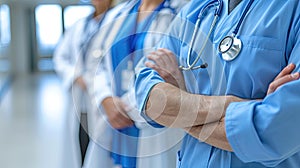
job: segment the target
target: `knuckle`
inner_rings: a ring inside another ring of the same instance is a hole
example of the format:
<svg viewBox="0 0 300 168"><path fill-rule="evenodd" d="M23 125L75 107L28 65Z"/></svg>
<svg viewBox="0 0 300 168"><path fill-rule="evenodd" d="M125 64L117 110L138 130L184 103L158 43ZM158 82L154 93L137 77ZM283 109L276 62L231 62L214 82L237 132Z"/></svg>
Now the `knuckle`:
<svg viewBox="0 0 300 168"><path fill-rule="evenodd" d="M160 58L159 54L160 56L160 53L156 53L152 56L157 60L161 59Z"/></svg>
<svg viewBox="0 0 300 168"><path fill-rule="evenodd" d="M151 54L150 56L149 54L147 58L151 60L154 60L155 59L154 54Z"/></svg>
<svg viewBox="0 0 300 168"><path fill-rule="evenodd" d="M171 69L169 73L172 75L170 76L175 76L176 72L177 73L175 69Z"/></svg>
<svg viewBox="0 0 300 168"><path fill-rule="evenodd" d="M269 90L273 91L274 89L275 91L276 85L276 84L272 82L269 86Z"/></svg>
<svg viewBox="0 0 300 168"><path fill-rule="evenodd" d="M154 69L155 68L153 64L149 63L146 63L148 64L144 64L148 67Z"/></svg>
<svg viewBox="0 0 300 168"><path fill-rule="evenodd" d="M173 56L173 53L171 51L167 50L165 51L169 56Z"/></svg>
<svg viewBox="0 0 300 168"><path fill-rule="evenodd" d="M288 79L286 79L290 81L294 79L293 75L291 73L289 76L288 74Z"/></svg>
<svg viewBox="0 0 300 168"><path fill-rule="evenodd" d="M150 64L149 67L157 71L159 70L158 66L155 64Z"/></svg>
<svg viewBox="0 0 300 168"><path fill-rule="evenodd" d="M160 73L162 74L160 74L162 78L167 78L168 77L167 73L163 72Z"/></svg>

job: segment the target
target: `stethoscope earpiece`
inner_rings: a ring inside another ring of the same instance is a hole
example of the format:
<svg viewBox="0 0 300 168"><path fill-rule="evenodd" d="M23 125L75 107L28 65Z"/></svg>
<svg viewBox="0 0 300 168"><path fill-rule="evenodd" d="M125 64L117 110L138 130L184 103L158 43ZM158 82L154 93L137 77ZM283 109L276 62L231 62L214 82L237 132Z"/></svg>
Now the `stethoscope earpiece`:
<svg viewBox="0 0 300 168"><path fill-rule="evenodd" d="M200 68L204 69L208 67L208 65L209 64L205 63L201 65L200 64Z"/></svg>

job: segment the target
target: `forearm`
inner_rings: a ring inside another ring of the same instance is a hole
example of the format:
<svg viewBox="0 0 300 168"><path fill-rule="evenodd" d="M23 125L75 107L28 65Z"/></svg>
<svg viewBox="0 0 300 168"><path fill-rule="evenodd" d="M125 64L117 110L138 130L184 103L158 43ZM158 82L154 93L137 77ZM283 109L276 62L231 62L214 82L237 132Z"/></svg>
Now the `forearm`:
<svg viewBox="0 0 300 168"><path fill-rule="evenodd" d="M146 114L160 124L170 127L179 127L184 129L187 133L201 141L209 144L218 148L223 149L228 151L232 151L231 147L226 137L225 128L225 124L223 116L225 108L226 101L224 100L225 96L204 96L200 95L190 94L170 85L166 83L162 83L155 85L151 92L147 103Z"/></svg>
<svg viewBox="0 0 300 168"><path fill-rule="evenodd" d="M230 145L226 136L225 126L225 122L223 117L221 120L213 123L197 126L186 128L184 128L185 131L192 136L199 140L208 144L224 150L231 151L232 151L232 149Z"/></svg>
<svg viewBox="0 0 300 168"><path fill-rule="evenodd" d="M192 94L185 92L174 86L170 84L166 83L159 83L153 87L149 95L146 107L146 114L152 119L158 123L165 126L170 127L176 127L183 128L196 126L215 122L220 120L225 113L226 108L230 102L233 98L233 96L208 96Z"/></svg>

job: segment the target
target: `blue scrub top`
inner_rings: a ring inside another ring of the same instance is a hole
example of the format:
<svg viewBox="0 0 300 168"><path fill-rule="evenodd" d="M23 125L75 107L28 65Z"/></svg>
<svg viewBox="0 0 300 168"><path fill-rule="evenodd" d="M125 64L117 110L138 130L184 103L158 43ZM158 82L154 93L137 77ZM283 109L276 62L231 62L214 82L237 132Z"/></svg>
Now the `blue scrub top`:
<svg viewBox="0 0 300 168"><path fill-rule="evenodd" d="M120 97L128 91L122 89L122 71L127 70L128 68L128 61L132 61L133 65L131 70L134 71L134 67L138 64L139 60L144 56L143 51L145 39L148 30L157 13L154 12L141 21L137 23L138 11L141 1L138 1L136 5L134 6L125 20L117 36L111 49L112 63L114 74L115 88L114 92ZM123 168L132 168L136 167L136 160L138 139L139 133L138 127L134 126L118 130L113 132L112 156L114 160L115 164L122 165ZM161 5L159 5L155 11L159 11L162 7L163 2Z"/></svg>
<svg viewBox="0 0 300 168"><path fill-rule="evenodd" d="M224 61L217 49L218 45L223 38L232 33L242 13L248 4L248 0L243 1L228 15L228 1L224 0L222 13L200 60L197 64L208 63L208 68L183 72L188 92L196 94L209 95L234 95L251 101L231 103L227 109L225 121L227 138L234 152L225 151L200 141L187 134L184 138L177 166L181 168L196 168L203 167L220 168L247 167L256 168L267 167L290 168L300 167L300 135L299 131L300 125L300 80L294 81L280 87L273 94L265 96L269 85L282 69L290 63L295 63L297 67L295 71L300 71L300 0L274 0L270 1L260 0L255 0L245 18L237 35L241 39L243 46L239 55L235 60L228 62ZM181 11L178 18L174 21L168 36L164 37L158 47L170 49L177 57L179 64L186 66L188 51L198 14L203 7L210 0L194 0ZM154 70L144 67L138 76L135 85L137 102L142 113L150 91L156 84L164 81ZM211 8L205 12L199 27L191 60L195 59L207 35L214 16L214 9ZM254 99L264 99L258 102Z"/></svg>

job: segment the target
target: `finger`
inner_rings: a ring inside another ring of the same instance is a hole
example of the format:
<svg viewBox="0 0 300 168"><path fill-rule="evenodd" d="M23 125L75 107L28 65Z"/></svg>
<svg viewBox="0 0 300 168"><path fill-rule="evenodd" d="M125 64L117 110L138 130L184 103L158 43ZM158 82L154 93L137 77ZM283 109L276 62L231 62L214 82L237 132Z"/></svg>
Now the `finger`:
<svg viewBox="0 0 300 168"><path fill-rule="evenodd" d="M112 127L118 129L122 127L121 122L118 121L118 119L110 119L109 122Z"/></svg>
<svg viewBox="0 0 300 168"><path fill-rule="evenodd" d="M156 52L156 53L159 57L164 63L166 65L170 64L171 60L172 61L168 55L167 56L167 52L166 54L163 50L158 49Z"/></svg>
<svg viewBox="0 0 300 168"><path fill-rule="evenodd" d="M118 121L119 122L118 126L119 124L119 128L123 128L133 125L133 121L132 120L125 117L121 116Z"/></svg>
<svg viewBox="0 0 300 168"><path fill-rule="evenodd" d="M157 52L161 57L162 55L162 58L166 65L169 65L174 63L174 61L173 61L171 56L162 49L158 49Z"/></svg>
<svg viewBox="0 0 300 168"><path fill-rule="evenodd" d="M292 63L290 64L283 69L276 77L275 80L276 80L282 77L291 73L295 68L295 64Z"/></svg>
<svg viewBox="0 0 300 168"><path fill-rule="evenodd" d="M167 80L171 77L169 76L173 77L171 73L169 73L171 72L165 69L163 69L159 67L155 64L148 62L146 62L145 65L150 68L156 71L160 76L161 77L165 80Z"/></svg>
<svg viewBox="0 0 300 168"><path fill-rule="evenodd" d="M113 128L118 129L122 128L122 126L119 122L115 121L110 121L110 124Z"/></svg>
<svg viewBox="0 0 300 168"><path fill-rule="evenodd" d="M167 49L161 48L162 49L157 49L160 51L165 53L168 57L171 63L174 64L178 65L178 63L176 57L173 53L172 51L171 53L171 51Z"/></svg>
<svg viewBox="0 0 300 168"><path fill-rule="evenodd" d="M126 125L124 126L127 127L131 126L135 123L130 119L126 119L125 122Z"/></svg>
<svg viewBox="0 0 300 168"><path fill-rule="evenodd" d="M115 102L116 106L119 106L117 107L121 108L123 107L128 105L125 103L124 102L120 97L116 97L118 98L115 98Z"/></svg>
<svg viewBox="0 0 300 168"><path fill-rule="evenodd" d="M119 129L126 127L127 127L132 124L133 124L131 120L125 117L121 114L115 119L116 120L111 121L111 124L114 128Z"/></svg>
<svg viewBox="0 0 300 168"><path fill-rule="evenodd" d="M145 66L152 69L156 71L160 74L161 71L162 73L162 69L158 66L157 65L152 63L153 62L147 62L149 61L145 62Z"/></svg>
<svg viewBox="0 0 300 168"><path fill-rule="evenodd" d="M115 116L111 117L109 117L109 123L110 123L112 127L117 128L117 129L123 127L124 123L125 124L122 119L119 118L123 116L119 113L117 109L116 110L114 113L116 113Z"/></svg>
<svg viewBox="0 0 300 168"><path fill-rule="evenodd" d="M156 53L147 56L148 59L153 61L154 62L159 66L165 66L166 64L164 60L162 59L160 55L157 54L159 53L154 52Z"/></svg>
<svg viewBox="0 0 300 168"><path fill-rule="evenodd" d="M112 123L111 122L112 127L116 129L122 129L128 126L127 125L127 124L114 121L116 122Z"/></svg>
<svg viewBox="0 0 300 168"><path fill-rule="evenodd" d="M152 69L156 71L160 74L166 72L170 73L170 69L169 71L167 67L169 66L160 66L156 64L155 64L152 62L146 61L145 64L145 66Z"/></svg>
<svg viewBox="0 0 300 168"><path fill-rule="evenodd" d="M129 110L126 109L130 109L130 106L121 99L119 103L119 105L122 111L123 112L127 113Z"/></svg>
<svg viewBox="0 0 300 168"><path fill-rule="evenodd" d="M127 114L131 109L129 105L126 103L122 101L124 100L119 99L118 102L118 106L119 114L120 118L125 118L131 120L129 116Z"/></svg>
<svg viewBox="0 0 300 168"><path fill-rule="evenodd" d="M113 105L115 106L117 112L119 112L123 109L121 109L121 104L120 106L121 102L121 101L119 97L114 97L113 101Z"/></svg>
<svg viewBox="0 0 300 168"><path fill-rule="evenodd" d="M160 48L156 51L161 51L169 55L174 55L173 52L167 49L163 48Z"/></svg>
<svg viewBox="0 0 300 168"><path fill-rule="evenodd" d="M276 89L286 83L296 80L298 80L300 76L299 72L297 72L290 75L287 75L272 82L269 87L267 94L267 95L274 92L275 90L276 92Z"/></svg>
<svg viewBox="0 0 300 168"><path fill-rule="evenodd" d="M178 62L176 57L173 52L167 49L162 48L162 49L159 50L163 52L164 52L167 57L168 57L169 61L169 63L172 63L170 64L178 66Z"/></svg>
<svg viewBox="0 0 300 168"><path fill-rule="evenodd" d="M152 53L158 56L158 58L162 60L166 66L167 65L170 64L171 60L172 61L170 56L166 55L169 54L162 49L158 49L157 51L153 52Z"/></svg>
<svg viewBox="0 0 300 168"><path fill-rule="evenodd" d="M122 121L121 127L122 125L123 129L124 127L128 127L132 125L133 125L133 121L127 118L123 118Z"/></svg>

